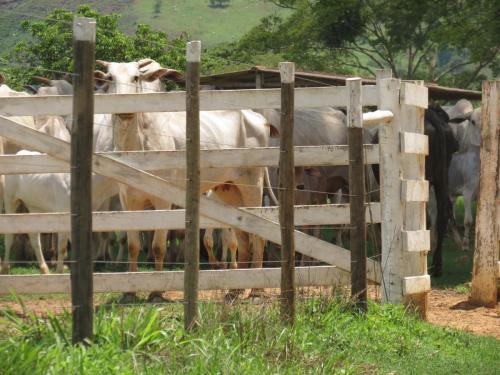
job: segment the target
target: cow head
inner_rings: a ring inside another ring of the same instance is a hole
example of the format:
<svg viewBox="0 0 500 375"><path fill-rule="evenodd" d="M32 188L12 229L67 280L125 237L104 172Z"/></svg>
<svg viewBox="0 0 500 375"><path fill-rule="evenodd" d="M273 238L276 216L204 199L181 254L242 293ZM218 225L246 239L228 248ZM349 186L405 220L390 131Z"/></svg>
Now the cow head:
<svg viewBox="0 0 500 375"><path fill-rule="evenodd" d="M0 85L4 84L5 80L5 76L4 75L0 73Z"/></svg>
<svg viewBox="0 0 500 375"><path fill-rule="evenodd" d="M95 71L95 82L97 90L104 93L123 94L130 94L144 92L148 92L147 88L153 83L162 79L170 79L177 80L182 77L181 73L173 69L162 68L157 62L150 69L144 69L149 65L155 62L150 59L145 59L138 62L121 63L109 62L98 60L95 62L107 69L106 73L99 70ZM117 115L123 119L133 117L132 113L122 113Z"/></svg>

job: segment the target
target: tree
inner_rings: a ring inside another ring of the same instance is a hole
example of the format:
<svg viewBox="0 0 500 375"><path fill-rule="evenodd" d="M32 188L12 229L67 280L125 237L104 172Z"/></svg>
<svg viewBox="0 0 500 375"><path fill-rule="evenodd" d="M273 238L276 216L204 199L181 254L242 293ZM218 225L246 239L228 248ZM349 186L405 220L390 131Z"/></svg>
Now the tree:
<svg viewBox="0 0 500 375"><path fill-rule="evenodd" d="M306 68L314 61L328 70L336 65L373 74L376 68L391 68L397 77L408 79L424 79L467 87L474 83L485 68L490 68L495 75L499 70L500 3L487 0L423 0L416 2L404 0L269 0L277 5L294 10L290 18L264 19L261 24L245 36L237 47L239 51L278 51L284 56L294 57L296 62ZM330 66L321 59L326 56L331 57L337 62Z"/></svg>
<svg viewBox="0 0 500 375"><path fill-rule="evenodd" d="M109 61L131 61L147 57L152 58L167 67L183 70L185 66L185 45L187 38L185 32L176 38L169 38L166 33L154 30L148 25L138 25L134 35L127 35L118 29L119 14L103 15L87 6L80 6L75 13L67 10L57 9L46 16L44 20L38 21L24 21L21 26L32 38L20 42L9 52L2 59L8 67L5 71L9 79L9 85L19 88L28 81L34 75L42 75L52 78L60 79L65 72L73 71L72 22L75 15L96 18L96 58Z"/></svg>

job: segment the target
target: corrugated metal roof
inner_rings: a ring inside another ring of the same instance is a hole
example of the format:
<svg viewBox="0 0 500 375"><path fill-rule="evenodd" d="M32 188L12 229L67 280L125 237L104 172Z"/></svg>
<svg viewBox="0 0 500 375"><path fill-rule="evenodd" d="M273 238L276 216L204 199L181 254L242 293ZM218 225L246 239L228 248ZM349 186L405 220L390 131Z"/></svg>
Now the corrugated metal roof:
<svg viewBox="0 0 500 375"><path fill-rule="evenodd" d="M262 88L271 88L280 87L280 75L279 70L269 68L262 66L256 66L251 69L205 76L201 77L201 84L212 86L217 89L233 89L256 88L256 75L262 76ZM334 85L344 85L348 76L316 72L301 72L297 71L295 74L295 83L296 87L312 87ZM429 98L435 100L458 100L463 98L470 100L481 100L481 92L477 91L439 86L431 83L425 83L429 90ZM367 85L372 85L376 83L375 79L362 77L362 84Z"/></svg>

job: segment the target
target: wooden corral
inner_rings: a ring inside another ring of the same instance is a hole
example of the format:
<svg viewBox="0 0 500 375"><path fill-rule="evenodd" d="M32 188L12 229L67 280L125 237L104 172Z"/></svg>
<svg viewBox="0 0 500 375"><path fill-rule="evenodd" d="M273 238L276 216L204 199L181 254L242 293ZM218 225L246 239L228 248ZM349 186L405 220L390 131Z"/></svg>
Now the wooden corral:
<svg viewBox="0 0 500 375"><path fill-rule="evenodd" d="M426 309L426 293L431 289L426 264L426 252L430 249L429 234L425 229L425 205L428 195L428 184L424 179L424 158L427 151L426 138L423 134L423 111L427 107L428 89L421 85L392 78L385 72L374 85L360 87L357 107L377 107L377 111L362 114L358 109L357 126L382 124L380 146L364 145L366 164L379 163L381 172L381 202L367 205L367 221L380 222L382 229L382 262L366 258L366 277L370 282L381 285L383 301L416 305L424 317ZM26 148L46 154L32 157L0 156L0 173L24 173L67 172L71 153L70 144L12 121L5 116L50 114L65 115L73 112L72 96L0 98L0 136ZM186 152L153 152L92 154L92 171L181 207L186 205L186 189L145 171L168 167L186 169ZM294 229L294 246L296 251L331 265L300 268L296 270L295 285L345 285L350 283L351 253L347 250ZM275 208L237 208L200 196L199 202L200 226L231 227L256 235L278 244L282 243L282 233ZM184 92L120 95L94 95L94 113L104 113L178 111L193 110ZM185 228L184 211L158 211L93 213L93 230L155 229ZM258 89L254 90L200 91L198 110L282 108L282 89ZM94 274L95 292L124 291L128 292L181 289L184 272ZM202 289L262 288L278 286L279 271L271 269L200 271L197 286ZM279 148L231 149L201 152L201 168L232 166L278 166ZM69 229L69 215L65 213L48 214L23 214L0 217L0 233L26 231L58 232ZM0 276L0 293L68 293L69 287L67 275L27 276ZM348 107L353 102L347 86L333 87L306 87L293 90L295 107ZM311 225L344 223L353 225L349 212L349 204L294 207L295 225ZM349 161L347 146L288 147L286 152L295 156L296 165L348 165Z"/></svg>

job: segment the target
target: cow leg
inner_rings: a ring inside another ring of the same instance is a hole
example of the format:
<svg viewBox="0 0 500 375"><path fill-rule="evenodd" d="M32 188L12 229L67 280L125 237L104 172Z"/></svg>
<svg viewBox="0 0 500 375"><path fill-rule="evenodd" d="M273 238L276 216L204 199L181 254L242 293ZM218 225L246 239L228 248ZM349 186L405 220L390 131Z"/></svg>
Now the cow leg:
<svg viewBox="0 0 500 375"><path fill-rule="evenodd" d="M5 250L4 257L1 268L1 274L9 274L10 272L10 265L9 261L11 248L13 243L13 238L14 238L13 234L5 234L4 239L5 237Z"/></svg>
<svg viewBox="0 0 500 375"><path fill-rule="evenodd" d="M446 190L442 186L436 185L435 189L437 204L437 244L436 249L433 256L431 271L434 277L440 277L442 274L442 246L444 238L446 232L448 212L449 206L449 201Z"/></svg>
<svg viewBox="0 0 500 375"><path fill-rule="evenodd" d="M472 191L466 188L463 195L464 201L464 231L463 246L463 250L465 251L469 250L470 246L470 230L473 222L472 207L473 195L474 195Z"/></svg>
<svg viewBox="0 0 500 375"><path fill-rule="evenodd" d="M203 242L208 255L209 261L210 264L213 269L217 268L218 262L217 258L215 257L213 249L214 247L214 241L213 234L214 230L211 228L205 229L205 233L203 238ZM224 262L224 257L223 260Z"/></svg>
<svg viewBox="0 0 500 375"><path fill-rule="evenodd" d="M41 245L40 237L40 233L30 233L29 236L30 242L33 249L40 268L40 272L43 274L50 274L49 269L47 265L43 256Z"/></svg>
<svg viewBox="0 0 500 375"><path fill-rule="evenodd" d="M227 229L227 236L222 238L226 240L224 241L223 239L223 250L226 249L223 253L223 260L226 261L226 257L225 256L228 248L231 254L231 261L230 268L232 269L236 269L237 267L237 261L236 263L238 245L236 236L235 235L232 228L229 229ZM228 264L224 262L224 265ZM227 268L226 266L223 268Z"/></svg>
<svg viewBox="0 0 500 375"><path fill-rule="evenodd" d="M460 250L464 250L462 240L458 230L457 225L455 213L455 199L454 197L450 197L451 211L451 215L449 223L450 224L450 228L453 240L455 244Z"/></svg>
<svg viewBox="0 0 500 375"><path fill-rule="evenodd" d="M64 259L66 258L67 254L67 246L69 235L66 233L62 234L58 234L58 241L57 248L58 253L57 262L56 273L64 273Z"/></svg>

